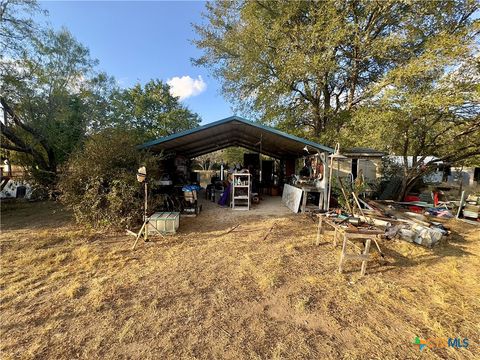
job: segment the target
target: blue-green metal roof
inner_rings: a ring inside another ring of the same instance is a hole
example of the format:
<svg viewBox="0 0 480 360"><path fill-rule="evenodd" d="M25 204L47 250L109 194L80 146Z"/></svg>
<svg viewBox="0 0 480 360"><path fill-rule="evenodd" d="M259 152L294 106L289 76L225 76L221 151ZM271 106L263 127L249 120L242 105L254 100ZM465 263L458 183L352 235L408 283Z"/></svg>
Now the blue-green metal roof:
<svg viewBox="0 0 480 360"><path fill-rule="evenodd" d="M262 152L268 155L279 158L286 157L296 157L307 154L303 149L306 145L314 150L332 152L335 151L331 148L317 143L286 133L274 128L236 116L232 116L208 124L164 137L145 143L139 146L140 150L148 148L154 151L173 151L191 157L193 157L231 146L241 146L254 151L259 151L259 142L262 142Z"/></svg>

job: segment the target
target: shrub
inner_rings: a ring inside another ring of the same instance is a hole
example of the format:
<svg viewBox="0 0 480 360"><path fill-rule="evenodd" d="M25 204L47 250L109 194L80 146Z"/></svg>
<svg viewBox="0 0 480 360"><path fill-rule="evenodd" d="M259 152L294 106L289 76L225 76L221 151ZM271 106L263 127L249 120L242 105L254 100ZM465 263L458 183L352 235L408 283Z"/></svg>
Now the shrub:
<svg viewBox="0 0 480 360"><path fill-rule="evenodd" d="M94 227L113 228L123 228L132 226L141 221L143 213L143 186L136 179L136 172L139 166L153 167L156 160L154 156L148 153L139 151L134 147L143 141L135 132L116 129L107 129L90 137L82 148L72 155L63 174L60 179L59 186L61 193L60 200L72 209L78 222Z"/></svg>

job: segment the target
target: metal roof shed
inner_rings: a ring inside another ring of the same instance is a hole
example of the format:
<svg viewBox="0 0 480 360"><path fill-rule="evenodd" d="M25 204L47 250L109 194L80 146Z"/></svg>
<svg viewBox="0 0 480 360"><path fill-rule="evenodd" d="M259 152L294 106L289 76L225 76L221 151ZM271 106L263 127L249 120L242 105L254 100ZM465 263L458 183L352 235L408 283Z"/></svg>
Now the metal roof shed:
<svg viewBox="0 0 480 360"><path fill-rule="evenodd" d="M139 146L140 149L149 149L155 152L172 152L192 158L232 146L238 146L279 159L297 158L308 154L303 150L306 145L310 152L326 152L333 153L333 149L323 145L285 133L274 128L270 127L235 116L232 116L209 124L185 131L148 142Z"/></svg>

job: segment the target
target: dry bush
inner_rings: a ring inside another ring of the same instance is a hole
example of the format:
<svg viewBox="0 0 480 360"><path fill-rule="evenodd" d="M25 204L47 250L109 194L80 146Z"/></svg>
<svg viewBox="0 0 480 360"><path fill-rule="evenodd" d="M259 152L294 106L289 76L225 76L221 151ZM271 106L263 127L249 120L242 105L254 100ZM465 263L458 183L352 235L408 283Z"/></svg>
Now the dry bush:
<svg viewBox="0 0 480 360"><path fill-rule="evenodd" d="M119 228L133 225L141 220L143 201L142 185L136 181L136 172L139 166L153 164L156 159L150 154L138 151L136 147L141 141L141 137L134 132L117 129L108 129L90 137L84 147L71 157L66 170L60 180L59 187L62 193L60 200L73 210L77 222L91 226L108 228L113 227Z"/></svg>

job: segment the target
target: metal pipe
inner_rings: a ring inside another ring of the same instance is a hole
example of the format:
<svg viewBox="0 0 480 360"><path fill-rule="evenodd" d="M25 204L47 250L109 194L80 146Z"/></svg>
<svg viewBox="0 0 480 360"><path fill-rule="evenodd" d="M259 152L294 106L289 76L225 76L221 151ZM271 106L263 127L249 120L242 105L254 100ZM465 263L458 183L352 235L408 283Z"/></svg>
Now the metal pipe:
<svg viewBox="0 0 480 360"><path fill-rule="evenodd" d="M327 212L330 208L330 204L331 190L332 184L333 166L333 157L332 155L330 162L329 175L328 182L328 186L327 205Z"/></svg>

